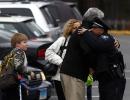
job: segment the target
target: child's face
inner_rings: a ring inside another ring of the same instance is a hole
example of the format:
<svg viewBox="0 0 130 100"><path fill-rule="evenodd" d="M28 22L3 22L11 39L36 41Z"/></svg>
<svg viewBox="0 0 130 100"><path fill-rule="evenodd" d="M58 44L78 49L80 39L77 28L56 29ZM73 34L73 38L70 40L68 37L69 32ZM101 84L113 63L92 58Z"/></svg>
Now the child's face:
<svg viewBox="0 0 130 100"><path fill-rule="evenodd" d="M22 42L18 43L16 47L17 47L25 51L27 50L28 46L27 41L20 41Z"/></svg>

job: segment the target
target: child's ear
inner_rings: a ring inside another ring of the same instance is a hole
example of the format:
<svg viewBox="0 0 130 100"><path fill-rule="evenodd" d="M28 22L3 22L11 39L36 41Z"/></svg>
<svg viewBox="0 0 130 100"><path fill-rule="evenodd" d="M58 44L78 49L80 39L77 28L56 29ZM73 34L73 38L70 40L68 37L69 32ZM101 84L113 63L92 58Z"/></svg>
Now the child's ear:
<svg viewBox="0 0 130 100"><path fill-rule="evenodd" d="M16 43L15 47L19 47L20 45L20 43Z"/></svg>

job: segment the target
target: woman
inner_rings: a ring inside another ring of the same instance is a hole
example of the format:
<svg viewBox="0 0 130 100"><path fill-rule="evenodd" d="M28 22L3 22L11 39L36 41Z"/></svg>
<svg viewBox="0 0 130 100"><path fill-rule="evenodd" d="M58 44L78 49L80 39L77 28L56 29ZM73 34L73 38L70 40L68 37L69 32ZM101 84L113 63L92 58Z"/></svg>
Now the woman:
<svg viewBox="0 0 130 100"><path fill-rule="evenodd" d="M66 46L67 46L69 39L71 35L81 24L79 20L73 19L69 19L71 20L68 20L64 26L63 31L63 36L59 37L46 51L45 55L45 59L52 63L57 65L59 66L61 65L66 52L66 49L64 49L61 57L57 54L59 51L61 46L63 46L66 39L65 47ZM65 100L64 94L63 91L60 80L60 72L59 74L60 66L59 68L56 75L52 77L52 80L54 80L54 83L56 90L58 98L58 100Z"/></svg>
<svg viewBox="0 0 130 100"><path fill-rule="evenodd" d="M11 39L11 45L13 48L13 49L10 53L14 54L14 57L13 64L16 70L19 75L22 74L26 69L27 61L25 51L26 51L28 46L27 44L27 40L28 40L27 36L21 33L16 33L16 35L15 33ZM11 86L11 87L1 91L3 92L2 100L19 100L19 90L18 85L14 85L16 86ZM17 77L20 78L19 76Z"/></svg>

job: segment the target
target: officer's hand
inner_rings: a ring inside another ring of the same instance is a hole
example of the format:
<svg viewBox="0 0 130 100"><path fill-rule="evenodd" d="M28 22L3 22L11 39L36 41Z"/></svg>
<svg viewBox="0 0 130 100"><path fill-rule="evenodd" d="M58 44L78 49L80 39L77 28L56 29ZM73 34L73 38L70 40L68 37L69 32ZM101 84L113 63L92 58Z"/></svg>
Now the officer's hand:
<svg viewBox="0 0 130 100"><path fill-rule="evenodd" d="M79 28L78 30L78 34L84 34L84 32L88 30L88 29L81 27L83 28Z"/></svg>
<svg viewBox="0 0 130 100"><path fill-rule="evenodd" d="M116 48L119 48L120 46L120 44L118 40L116 39L115 38L114 44Z"/></svg>

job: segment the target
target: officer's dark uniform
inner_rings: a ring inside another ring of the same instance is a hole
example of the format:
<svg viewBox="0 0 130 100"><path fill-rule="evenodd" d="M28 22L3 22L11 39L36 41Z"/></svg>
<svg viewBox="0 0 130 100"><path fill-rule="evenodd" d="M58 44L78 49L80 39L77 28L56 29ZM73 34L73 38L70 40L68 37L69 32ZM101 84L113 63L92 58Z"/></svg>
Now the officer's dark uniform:
<svg viewBox="0 0 130 100"><path fill-rule="evenodd" d="M125 87L126 81L124 74L124 66L123 59L121 54L114 45L114 38L110 35L106 33L107 34L102 34L101 36L97 36L94 34L86 31L85 35L84 33L84 38L82 44L84 48L86 44L84 43L87 43L91 49L92 52L89 59L90 65L90 66L94 66L93 68L95 69L96 77L99 83L99 90L100 100L122 100L123 98L124 91ZM97 26L106 30L109 28L100 20L99 19L95 19L93 23L94 27Z"/></svg>

